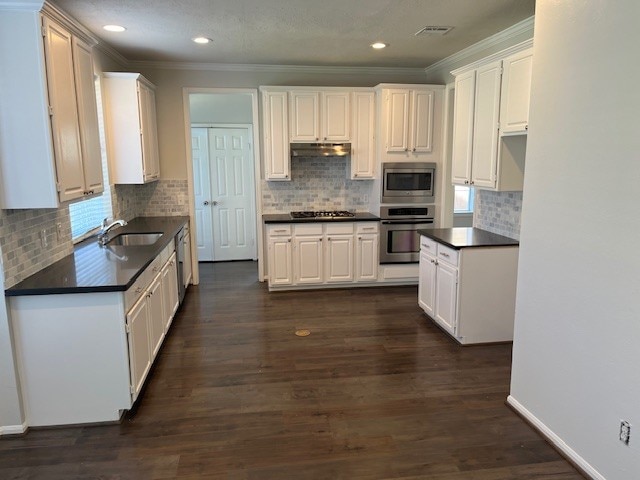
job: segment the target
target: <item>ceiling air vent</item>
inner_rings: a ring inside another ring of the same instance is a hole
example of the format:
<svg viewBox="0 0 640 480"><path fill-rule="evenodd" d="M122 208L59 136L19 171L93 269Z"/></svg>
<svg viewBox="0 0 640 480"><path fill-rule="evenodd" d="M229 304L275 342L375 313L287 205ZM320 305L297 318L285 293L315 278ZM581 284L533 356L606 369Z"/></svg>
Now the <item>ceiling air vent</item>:
<svg viewBox="0 0 640 480"><path fill-rule="evenodd" d="M453 29L453 27L445 26L425 26L417 32L416 31L415 36L426 35L444 35Z"/></svg>

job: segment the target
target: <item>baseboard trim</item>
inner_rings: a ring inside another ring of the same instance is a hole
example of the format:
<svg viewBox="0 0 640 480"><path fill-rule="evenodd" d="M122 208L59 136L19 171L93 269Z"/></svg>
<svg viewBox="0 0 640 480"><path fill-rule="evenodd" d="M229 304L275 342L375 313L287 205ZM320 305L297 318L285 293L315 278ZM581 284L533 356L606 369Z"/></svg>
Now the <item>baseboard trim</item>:
<svg viewBox="0 0 640 480"><path fill-rule="evenodd" d="M28 428L26 424L22 424L20 425L16 425L0 426L0 436L11 435L20 435L25 434Z"/></svg>
<svg viewBox="0 0 640 480"><path fill-rule="evenodd" d="M521 404L516 400L513 396L509 395L506 402L508 406L514 410L524 420L542 436L568 461L586 477L595 480L606 480L606 478L602 475L582 457L565 443L562 439Z"/></svg>

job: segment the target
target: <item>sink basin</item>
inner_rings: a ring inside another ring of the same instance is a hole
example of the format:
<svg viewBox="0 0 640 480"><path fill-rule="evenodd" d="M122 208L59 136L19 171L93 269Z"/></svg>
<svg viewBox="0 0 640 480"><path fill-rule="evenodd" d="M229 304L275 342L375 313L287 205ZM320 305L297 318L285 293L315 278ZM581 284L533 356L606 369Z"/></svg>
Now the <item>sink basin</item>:
<svg viewBox="0 0 640 480"><path fill-rule="evenodd" d="M128 234L121 234L116 236L107 242L107 245L124 246L137 246L152 245L164 234L160 233L130 233Z"/></svg>

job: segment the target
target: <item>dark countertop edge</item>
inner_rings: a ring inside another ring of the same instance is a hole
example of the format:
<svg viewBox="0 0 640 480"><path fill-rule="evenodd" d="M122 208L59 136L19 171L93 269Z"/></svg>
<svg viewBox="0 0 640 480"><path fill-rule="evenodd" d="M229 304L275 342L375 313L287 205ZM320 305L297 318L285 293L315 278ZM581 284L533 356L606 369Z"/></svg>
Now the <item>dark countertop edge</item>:
<svg viewBox="0 0 640 480"><path fill-rule="evenodd" d="M155 217L137 217L131 220L128 224L113 231L112 237L122 234L156 232L158 228L152 228L144 232L144 225L137 226L137 224L151 221L177 221L175 226L171 230L162 232L165 240L160 240L153 245L153 250L149 250L149 257L138 270L134 273L126 284L97 285L69 287L29 287L21 288L20 285L24 280L4 291L5 297L30 296L60 294L123 292L130 288L143 272L171 241L175 240L175 236L189 221L189 216L157 216ZM97 241L95 237L81 241L74 245L74 251ZM56 263L54 263L27 278L37 275Z"/></svg>
<svg viewBox="0 0 640 480"><path fill-rule="evenodd" d="M479 231L486 235L493 237L496 241L491 243L487 243L468 245L456 245L444 238L431 231L430 229L422 229L418 230L418 233L440 243L456 250L471 248L483 248L506 247L519 247L519 241L511 238L481 229L473 227L467 227L471 229ZM435 231L440 230L453 230L452 229L434 229ZM456 227L459 228L466 228L464 227Z"/></svg>
<svg viewBox="0 0 640 480"><path fill-rule="evenodd" d="M288 223L325 223L370 221L375 222L380 221L379 217L373 214L366 212L356 212L354 217L342 217L329 219L327 218L291 218L289 214L262 214L263 223L267 224Z"/></svg>

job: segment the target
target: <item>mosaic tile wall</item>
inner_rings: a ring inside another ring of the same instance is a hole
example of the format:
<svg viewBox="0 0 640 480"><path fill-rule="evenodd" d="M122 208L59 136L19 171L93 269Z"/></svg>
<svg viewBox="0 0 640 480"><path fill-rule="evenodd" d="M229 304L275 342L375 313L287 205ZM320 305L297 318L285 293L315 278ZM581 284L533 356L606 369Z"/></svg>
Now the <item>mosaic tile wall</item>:
<svg viewBox="0 0 640 480"><path fill-rule="evenodd" d="M476 192L474 208L474 227L480 228L486 230L515 239L519 239L520 233L520 222L522 202L522 192L496 192L478 189Z"/></svg>
<svg viewBox="0 0 640 480"><path fill-rule="evenodd" d="M293 210L339 210L368 211L373 181L353 181L348 178L350 165L349 161L345 158L305 157L293 157L291 163L291 181L285 182L268 182L262 179L262 193L263 213L287 213Z"/></svg>
<svg viewBox="0 0 640 480"><path fill-rule="evenodd" d="M189 214L188 203L188 180L163 179L153 183L142 185L117 185L112 187L113 209L114 217L129 220L138 216L176 216Z"/></svg>
<svg viewBox="0 0 640 480"><path fill-rule="evenodd" d="M9 288L38 271L72 253L71 229L68 208L64 207L59 209L9 210L0 210L0 246L2 251L5 274L5 288ZM45 230L47 247L43 246L41 234ZM57 226L58 222L61 226L59 239Z"/></svg>

